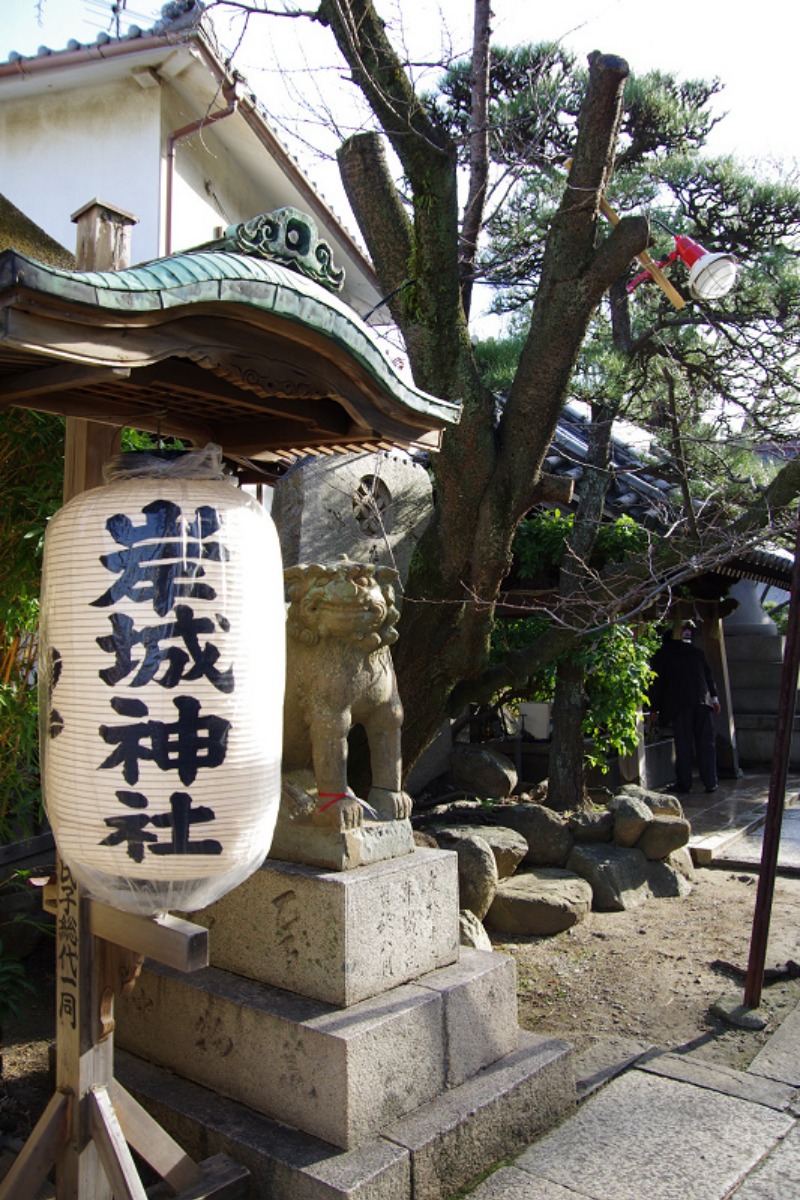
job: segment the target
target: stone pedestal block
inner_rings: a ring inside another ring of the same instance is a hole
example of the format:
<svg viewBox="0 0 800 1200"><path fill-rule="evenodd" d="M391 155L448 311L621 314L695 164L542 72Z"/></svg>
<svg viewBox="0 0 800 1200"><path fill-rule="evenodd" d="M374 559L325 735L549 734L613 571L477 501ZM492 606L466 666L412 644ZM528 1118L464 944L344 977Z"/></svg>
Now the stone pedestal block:
<svg viewBox="0 0 800 1200"><path fill-rule="evenodd" d="M144 1056L200 1084L339 1147L350 1148L367 1142L382 1126L432 1099L444 1086L446 1064L441 996L435 991L410 984L394 989L390 997L375 998L343 1010L210 968L189 976L155 965L143 973L130 1000L120 1004L116 1041L125 1049ZM172 1014L173 1019L153 1021L155 1013Z"/></svg>
<svg viewBox="0 0 800 1200"><path fill-rule="evenodd" d="M199 915L209 928L213 966L189 976L155 965L144 971L133 994L117 1004L117 1076L195 1158L225 1152L251 1170L256 1196L287 1200L444 1200L464 1183L568 1115L576 1101L570 1049L567 1044L518 1031L514 961L491 951L459 950L457 859L450 851L418 849L405 857L342 872L269 860L246 883Z"/></svg>
<svg viewBox="0 0 800 1200"><path fill-rule="evenodd" d="M270 859L314 866L329 870L346 871L414 853L415 847L411 825L407 819L392 821L366 821L360 828L338 831L324 829L292 822L279 814L270 851Z"/></svg>
<svg viewBox="0 0 800 1200"><path fill-rule="evenodd" d="M570 1047L563 1041L522 1033L519 1048L459 1086L449 1090L407 1118L384 1129L378 1137L363 1147L344 1152L123 1052L118 1055L117 1072L121 1081L193 1157L223 1152L250 1169L256 1195L273 1200L421 1200L446 1200L462 1185L505 1156L518 1152L531 1140L566 1119L575 1109L575 1091Z"/></svg>
<svg viewBox="0 0 800 1200"><path fill-rule="evenodd" d="M445 1071L445 1085L449 1088L458 1086L487 1066L518 1049L520 1033L517 1022L516 975L514 961L505 955L462 947L460 961L452 966L428 974L417 981L419 986L432 989L441 995L443 1003L444 1039L446 1048Z"/></svg>
<svg viewBox="0 0 800 1200"><path fill-rule="evenodd" d="M514 963L505 956L468 950L460 963L421 977L415 982L343 1010L211 968L188 976L157 965L145 970L131 999L120 1004L117 1040L121 1046L265 1114L291 1123L295 1127L343 1148L361 1145L387 1123L425 1104L447 1087L457 1086L487 1066L518 1048Z"/></svg>
<svg viewBox="0 0 800 1200"><path fill-rule="evenodd" d="M192 920L209 927L212 965L268 984L341 1006L355 1004L459 959L457 858L453 852L419 849L412 855L346 872L324 870L269 859L245 883L205 910L192 915Z"/></svg>

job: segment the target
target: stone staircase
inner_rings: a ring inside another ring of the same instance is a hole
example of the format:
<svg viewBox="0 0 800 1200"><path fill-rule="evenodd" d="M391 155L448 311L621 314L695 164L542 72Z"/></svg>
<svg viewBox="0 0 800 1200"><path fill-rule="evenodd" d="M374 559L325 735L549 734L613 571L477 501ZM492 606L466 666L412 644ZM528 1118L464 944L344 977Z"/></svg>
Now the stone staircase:
<svg viewBox="0 0 800 1200"><path fill-rule="evenodd" d="M726 636L725 643L740 764L744 767L772 762L783 661L784 638L776 633L758 632ZM794 716L790 761L791 768L800 767L800 721Z"/></svg>
<svg viewBox="0 0 800 1200"><path fill-rule="evenodd" d="M210 927L211 967L188 976L149 964L130 999L117 1005L117 1077L188 1151L200 1158L223 1152L251 1170L254 1196L285 1200L441 1200L569 1115L576 1105L571 1049L565 1042L521 1032L517 1026L515 970L509 957L459 948L456 856L451 852L420 848L404 857L340 872L270 860L242 886L194 918Z"/></svg>

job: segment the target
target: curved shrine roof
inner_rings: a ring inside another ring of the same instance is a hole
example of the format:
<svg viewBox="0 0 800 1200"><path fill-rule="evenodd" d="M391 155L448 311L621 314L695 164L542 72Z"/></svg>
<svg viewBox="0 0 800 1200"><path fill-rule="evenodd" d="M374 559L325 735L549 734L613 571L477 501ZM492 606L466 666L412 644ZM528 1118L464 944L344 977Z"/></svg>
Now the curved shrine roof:
<svg viewBox="0 0 800 1200"><path fill-rule="evenodd" d="M270 249L270 260L235 237L244 227L233 227L219 243L118 271L70 271L47 266L11 250L0 255L0 406L17 405L220 443L229 454L257 457L391 445L437 444L440 429L459 420L460 404L427 394L400 376L373 329L333 293L338 274L325 256L326 245L312 239L304 244L305 255Z"/></svg>

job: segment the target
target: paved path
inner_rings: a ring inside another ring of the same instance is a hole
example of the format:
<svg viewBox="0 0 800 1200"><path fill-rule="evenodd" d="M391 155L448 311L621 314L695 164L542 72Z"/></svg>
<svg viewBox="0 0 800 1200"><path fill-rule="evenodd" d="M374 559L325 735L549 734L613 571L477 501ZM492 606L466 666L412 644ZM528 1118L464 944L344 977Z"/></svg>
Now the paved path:
<svg viewBox="0 0 800 1200"><path fill-rule="evenodd" d="M697 866L707 866L724 861L726 865L754 869L760 864L763 824L766 818L769 788L769 775L747 775L739 780L722 781L713 796L699 791L681 798L685 813L692 826L691 851ZM800 778L790 775L787 785L779 860L779 867L792 871L800 866Z"/></svg>
<svg viewBox="0 0 800 1200"><path fill-rule="evenodd" d="M653 1053L586 1101L571 1119L524 1151L511 1166L498 1170L472 1193L473 1200L729 1200L797 1200L800 1195L800 1011L795 1010L766 1044L745 1073L671 1053Z"/></svg>

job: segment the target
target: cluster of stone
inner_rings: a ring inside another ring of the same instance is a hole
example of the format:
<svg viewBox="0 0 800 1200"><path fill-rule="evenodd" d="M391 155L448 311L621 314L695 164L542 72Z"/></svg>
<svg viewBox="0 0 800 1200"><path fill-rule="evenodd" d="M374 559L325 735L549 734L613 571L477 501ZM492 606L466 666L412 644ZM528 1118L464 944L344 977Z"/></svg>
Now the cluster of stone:
<svg viewBox="0 0 800 1200"><path fill-rule="evenodd" d="M417 837L431 839L433 843L458 855L462 942L483 948L490 946L486 927L505 935L556 935L582 920L589 911L623 911L653 899L686 896L691 890L695 872L687 846L692 832L678 800L672 796L625 784L603 808L563 815L540 803L465 801L430 811Z"/></svg>

